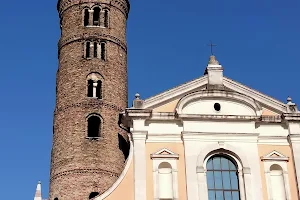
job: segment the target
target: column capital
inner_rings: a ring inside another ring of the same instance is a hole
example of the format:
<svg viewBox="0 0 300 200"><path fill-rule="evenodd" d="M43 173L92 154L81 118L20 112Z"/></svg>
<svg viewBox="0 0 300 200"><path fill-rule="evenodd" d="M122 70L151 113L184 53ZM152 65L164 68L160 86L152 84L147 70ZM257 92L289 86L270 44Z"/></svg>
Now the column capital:
<svg viewBox="0 0 300 200"><path fill-rule="evenodd" d="M140 140L144 140L145 141L147 137L148 133L148 131L132 131L132 137L133 141Z"/></svg>

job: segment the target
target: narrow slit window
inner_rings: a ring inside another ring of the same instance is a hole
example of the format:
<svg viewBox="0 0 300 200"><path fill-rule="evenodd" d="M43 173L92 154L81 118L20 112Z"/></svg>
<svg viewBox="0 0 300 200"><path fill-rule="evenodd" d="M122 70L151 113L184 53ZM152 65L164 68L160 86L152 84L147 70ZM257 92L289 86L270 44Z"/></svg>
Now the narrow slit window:
<svg viewBox="0 0 300 200"><path fill-rule="evenodd" d="M105 10L104 13L104 27L108 27L109 23L109 15L108 10Z"/></svg>
<svg viewBox="0 0 300 200"><path fill-rule="evenodd" d="M98 46L97 42L94 42L94 57L97 58L98 57L97 54L98 50Z"/></svg>
<svg viewBox="0 0 300 200"><path fill-rule="evenodd" d="M101 60L106 60L106 55L105 57L106 53L106 45L103 41L101 44Z"/></svg>
<svg viewBox="0 0 300 200"><path fill-rule="evenodd" d="M98 196L100 194L97 192L91 192L89 196L89 199L91 199Z"/></svg>
<svg viewBox="0 0 300 200"><path fill-rule="evenodd" d="M90 58L90 42L86 42L86 58Z"/></svg>
<svg viewBox="0 0 300 200"><path fill-rule="evenodd" d="M92 116L88 118L88 137L91 138L95 138L100 137L101 121L99 117L97 116Z"/></svg>
<svg viewBox="0 0 300 200"><path fill-rule="evenodd" d="M100 25L99 20L100 22L100 9L101 8L97 7L95 9L94 7L93 20L93 25L95 26L99 26Z"/></svg>
<svg viewBox="0 0 300 200"><path fill-rule="evenodd" d="M87 85L88 89L88 92L87 93L88 97L93 97L93 80L88 80L88 87Z"/></svg>
<svg viewBox="0 0 300 200"><path fill-rule="evenodd" d="M89 13L88 9L85 9L84 12L84 26L88 26L89 24Z"/></svg>
<svg viewBox="0 0 300 200"><path fill-rule="evenodd" d="M102 99L102 81L98 80L97 82L96 95L97 98Z"/></svg>

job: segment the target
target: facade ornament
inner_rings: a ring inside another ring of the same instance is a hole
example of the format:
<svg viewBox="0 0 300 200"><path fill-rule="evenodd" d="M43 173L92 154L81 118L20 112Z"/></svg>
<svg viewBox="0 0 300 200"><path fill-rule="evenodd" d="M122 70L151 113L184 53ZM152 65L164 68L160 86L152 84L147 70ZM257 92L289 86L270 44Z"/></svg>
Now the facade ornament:
<svg viewBox="0 0 300 200"><path fill-rule="evenodd" d="M133 102L133 107L136 109L143 109L144 100L140 99L140 95L141 94L137 93L135 95L135 100Z"/></svg>
<svg viewBox="0 0 300 200"><path fill-rule="evenodd" d="M214 55L211 55L208 63L210 65L219 65L219 63Z"/></svg>
<svg viewBox="0 0 300 200"><path fill-rule="evenodd" d="M290 97L288 97L287 100L287 105L286 103L287 108L287 112L291 113L298 112L298 109L296 104L292 102L292 98Z"/></svg>

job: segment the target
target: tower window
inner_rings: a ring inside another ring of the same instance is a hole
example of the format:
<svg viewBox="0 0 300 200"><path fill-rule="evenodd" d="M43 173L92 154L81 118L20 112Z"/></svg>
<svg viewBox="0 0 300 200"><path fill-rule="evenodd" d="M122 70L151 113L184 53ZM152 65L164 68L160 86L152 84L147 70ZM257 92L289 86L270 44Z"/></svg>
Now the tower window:
<svg viewBox="0 0 300 200"><path fill-rule="evenodd" d="M86 42L86 47L85 52L86 50L85 54L86 53L85 57L88 58L90 58L90 50L91 46L90 42Z"/></svg>
<svg viewBox="0 0 300 200"><path fill-rule="evenodd" d="M101 80L99 80L97 81L96 92L96 97L100 99L102 99L102 84Z"/></svg>
<svg viewBox="0 0 300 200"><path fill-rule="evenodd" d="M98 46L97 42L94 42L94 57L97 58L98 56L97 57Z"/></svg>
<svg viewBox="0 0 300 200"><path fill-rule="evenodd" d="M89 11L90 10L86 9L84 11L84 26L88 26L89 24Z"/></svg>
<svg viewBox="0 0 300 200"><path fill-rule="evenodd" d="M96 138L100 137L101 127L101 122L100 117L96 116L92 116L88 118L88 137L91 138Z"/></svg>
<svg viewBox="0 0 300 200"><path fill-rule="evenodd" d="M106 53L106 45L103 41L101 44L101 60L105 60L104 61L106 60L106 55L105 57Z"/></svg>
<svg viewBox="0 0 300 200"><path fill-rule="evenodd" d="M108 10L105 10L104 13L104 27L108 27L109 23L109 15Z"/></svg>
<svg viewBox="0 0 300 200"><path fill-rule="evenodd" d="M90 192L89 199L91 199L99 195L99 193L97 192L92 192L91 194Z"/></svg>
<svg viewBox="0 0 300 200"><path fill-rule="evenodd" d="M93 80L88 80L88 90L87 92L88 94L87 93L88 97L93 97Z"/></svg>
<svg viewBox="0 0 300 200"><path fill-rule="evenodd" d="M97 7L95 9L94 7L93 20L93 25L95 26L99 26L100 24L99 20L100 22L100 9L101 8Z"/></svg>

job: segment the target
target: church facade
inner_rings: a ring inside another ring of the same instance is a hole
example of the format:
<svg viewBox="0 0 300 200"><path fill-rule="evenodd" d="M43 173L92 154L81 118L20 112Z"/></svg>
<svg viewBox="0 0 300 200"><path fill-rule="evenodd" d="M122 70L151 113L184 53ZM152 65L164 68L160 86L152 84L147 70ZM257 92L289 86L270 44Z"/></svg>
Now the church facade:
<svg viewBox="0 0 300 200"><path fill-rule="evenodd" d="M57 72L56 103L54 114L53 145L51 155L51 163L49 200L181 200L299 200L300 164L300 113L295 103L288 97L286 104L224 76L222 67L214 55L210 56L209 61L203 76L144 100L137 93L132 107L127 108L127 60L126 23L130 7L129 0L59 0L58 9L61 22L61 38L59 42L59 67ZM42 200L41 185L39 181L34 200Z"/></svg>

